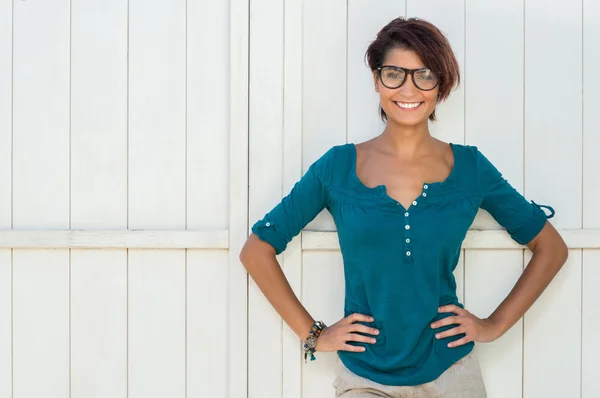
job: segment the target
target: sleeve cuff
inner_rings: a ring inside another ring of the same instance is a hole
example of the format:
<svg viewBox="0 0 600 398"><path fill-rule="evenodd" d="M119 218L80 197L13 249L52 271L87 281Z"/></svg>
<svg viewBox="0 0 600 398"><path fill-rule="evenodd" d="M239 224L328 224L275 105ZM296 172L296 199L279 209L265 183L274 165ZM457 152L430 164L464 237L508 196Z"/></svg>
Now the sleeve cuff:
<svg viewBox="0 0 600 398"><path fill-rule="evenodd" d="M258 221L254 224L252 228L252 232L257 235L259 239L269 244L274 248L277 255L284 251L287 246L287 241L277 231L277 227L271 220L263 219Z"/></svg>
<svg viewBox="0 0 600 398"><path fill-rule="evenodd" d="M549 206L540 205L532 201L531 202L535 209L535 213L532 219L531 219L516 230L511 232L511 237L517 242L522 245L528 244L532 239L536 237L543 228L546 222L546 220L553 217L555 213L554 209ZM545 207L549 209L552 213L549 216L540 208Z"/></svg>

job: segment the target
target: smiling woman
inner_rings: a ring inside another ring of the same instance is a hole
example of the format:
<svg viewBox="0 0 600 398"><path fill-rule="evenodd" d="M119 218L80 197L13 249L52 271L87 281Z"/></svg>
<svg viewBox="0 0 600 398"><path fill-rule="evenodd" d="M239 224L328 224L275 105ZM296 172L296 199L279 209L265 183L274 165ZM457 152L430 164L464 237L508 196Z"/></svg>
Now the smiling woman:
<svg viewBox="0 0 600 398"><path fill-rule="evenodd" d="M546 215L541 206L525 199L476 146L443 142L431 136L428 122L435 120L435 109L460 81L458 64L446 37L432 24L416 18L397 18L383 28L368 48L366 55L386 126L380 135L366 142L335 145L311 165L287 196L252 227L252 234L239 257L261 290L286 322L304 342L305 358L319 351L337 351L339 358L335 385L337 397L372 396L450 397L483 398L487 395L478 361L473 350L475 342L491 342L504 334L527 310L566 261L566 244L547 220L555 214ZM488 211L516 242L530 246L535 256L512 292L488 318L480 319L465 309L457 296L454 274L461 252L461 245L480 208ZM287 243L324 209L328 209L335 223L343 260L345 285L344 318L329 326L313 319L292 292L274 256L286 250Z"/></svg>

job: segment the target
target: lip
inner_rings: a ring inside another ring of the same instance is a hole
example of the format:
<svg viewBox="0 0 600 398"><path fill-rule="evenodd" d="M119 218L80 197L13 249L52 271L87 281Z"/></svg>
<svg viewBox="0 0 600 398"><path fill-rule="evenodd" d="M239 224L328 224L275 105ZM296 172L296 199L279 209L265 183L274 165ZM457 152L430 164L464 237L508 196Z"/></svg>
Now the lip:
<svg viewBox="0 0 600 398"><path fill-rule="evenodd" d="M403 111L409 112L418 110L422 106L424 102L420 102L420 103L417 107L413 108L404 108L400 106L395 102L397 101L393 101L393 102L397 107Z"/></svg>

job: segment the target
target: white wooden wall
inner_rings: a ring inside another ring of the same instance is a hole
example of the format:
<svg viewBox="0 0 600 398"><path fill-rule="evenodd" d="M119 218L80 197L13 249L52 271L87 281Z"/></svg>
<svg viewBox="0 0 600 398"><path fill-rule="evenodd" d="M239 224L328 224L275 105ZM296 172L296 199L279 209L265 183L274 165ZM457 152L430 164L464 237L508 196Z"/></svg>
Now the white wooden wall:
<svg viewBox="0 0 600 398"><path fill-rule="evenodd" d="M229 0L53 0L44 2L0 0L0 398L132 397L331 398L335 353L321 354L316 362L304 365L298 339L280 319L244 271L237 257L251 224L282 199L311 163L334 144L363 141L382 132L370 73L362 58L368 43L385 23L399 15L418 16L436 23L449 37L463 70L463 84L441 108L431 132L445 141L478 145L521 192L536 202L553 206L558 214L550 221L560 230L572 251L564 269L523 320L498 341L477 347L490 397L600 397L599 373L600 285L600 164L599 101L600 79L594 68L600 61L600 4L592 0L508 0L496 3L461 0ZM333 324L343 315L343 264L332 219L325 210L278 257L292 285L313 316ZM468 308L484 317L504 298L529 259L529 252L514 243L486 212L481 212L468 235L457 273L459 294Z"/></svg>

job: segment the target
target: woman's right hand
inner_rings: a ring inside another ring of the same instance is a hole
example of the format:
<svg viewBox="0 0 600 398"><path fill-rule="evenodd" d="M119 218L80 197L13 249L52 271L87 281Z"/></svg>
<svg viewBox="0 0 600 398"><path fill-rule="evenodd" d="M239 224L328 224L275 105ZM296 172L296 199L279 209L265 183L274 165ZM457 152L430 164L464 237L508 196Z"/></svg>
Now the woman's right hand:
<svg viewBox="0 0 600 398"><path fill-rule="evenodd" d="M317 339L315 351L319 351L324 352L341 350L357 352L365 351L365 347L352 345L345 343L348 341L355 341L369 343L376 343L375 338L358 334L357 332L374 335L378 335L380 331L375 328L369 327L355 322L361 321L364 322L372 322L375 320L370 316L357 313L353 313L334 324L325 328Z"/></svg>

